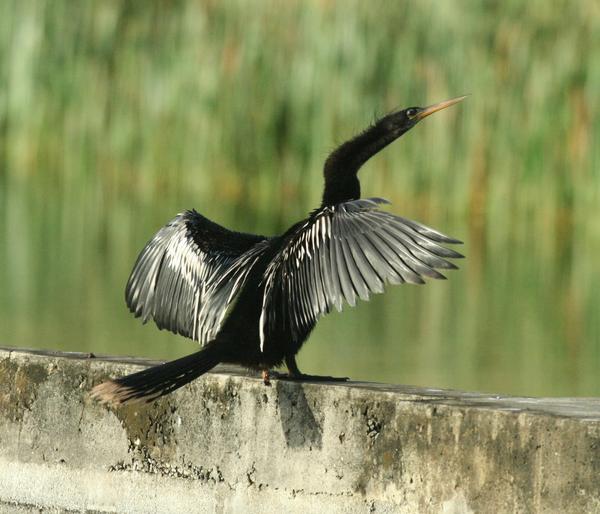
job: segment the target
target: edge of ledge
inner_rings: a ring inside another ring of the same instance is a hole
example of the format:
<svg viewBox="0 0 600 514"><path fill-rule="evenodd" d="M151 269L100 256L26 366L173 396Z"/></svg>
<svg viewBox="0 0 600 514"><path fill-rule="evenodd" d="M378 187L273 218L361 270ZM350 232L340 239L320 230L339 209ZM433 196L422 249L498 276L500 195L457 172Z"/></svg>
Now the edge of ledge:
<svg viewBox="0 0 600 514"><path fill-rule="evenodd" d="M517 414L524 413L589 421L600 421L600 397L526 397L454 390L360 381L336 382L323 382L309 381L297 382L273 378L274 383L279 380L299 386L321 387L325 386L330 387L365 390L398 395L400 401L408 401L433 405L438 404L459 407L498 410ZM134 357L99 355L88 353L0 346L0 360L3 354L8 353L8 358L15 356L35 356L84 361L91 364L98 362L128 365L152 366L164 362L155 360ZM223 375L259 381L259 377L241 367L232 365L219 365L208 373L216 375Z"/></svg>

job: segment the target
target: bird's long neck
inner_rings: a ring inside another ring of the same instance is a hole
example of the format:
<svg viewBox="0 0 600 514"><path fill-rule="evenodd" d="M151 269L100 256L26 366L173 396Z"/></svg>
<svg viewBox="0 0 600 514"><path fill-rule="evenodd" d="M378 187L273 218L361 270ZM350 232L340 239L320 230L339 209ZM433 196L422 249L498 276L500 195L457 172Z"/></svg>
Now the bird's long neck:
<svg viewBox="0 0 600 514"><path fill-rule="evenodd" d="M322 205L333 205L360 197L360 185L357 174L361 166L374 155L391 143L400 135L389 128L386 117L380 120L355 137L344 143L331 153L325 162L324 171L325 184L323 196Z"/></svg>

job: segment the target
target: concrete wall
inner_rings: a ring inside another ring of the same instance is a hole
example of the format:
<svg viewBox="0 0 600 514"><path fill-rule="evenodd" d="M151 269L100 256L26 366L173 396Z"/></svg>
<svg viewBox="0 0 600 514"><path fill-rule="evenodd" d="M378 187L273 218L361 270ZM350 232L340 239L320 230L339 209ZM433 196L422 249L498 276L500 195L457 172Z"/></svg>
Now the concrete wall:
<svg viewBox="0 0 600 514"><path fill-rule="evenodd" d="M499 398L475 394L358 383L331 385L276 381L268 388L258 379L233 370L211 373L179 391L150 405L109 408L93 402L87 392L104 378L139 370L140 364L65 354L40 354L0 349L0 511L19 513L42 512L85 512L330 513L600 512L600 400Z"/></svg>

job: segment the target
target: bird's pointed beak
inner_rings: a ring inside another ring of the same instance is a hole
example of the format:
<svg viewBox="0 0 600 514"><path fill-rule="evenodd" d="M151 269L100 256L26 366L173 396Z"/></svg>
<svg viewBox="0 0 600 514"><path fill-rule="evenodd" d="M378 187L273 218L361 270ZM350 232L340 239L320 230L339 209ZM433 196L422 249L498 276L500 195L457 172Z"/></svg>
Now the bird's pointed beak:
<svg viewBox="0 0 600 514"><path fill-rule="evenodd" d="M426 107L415 116L416 120L419 121L432 114L460 102L469 96L467 95L458 97L428 106Z"/></svg>

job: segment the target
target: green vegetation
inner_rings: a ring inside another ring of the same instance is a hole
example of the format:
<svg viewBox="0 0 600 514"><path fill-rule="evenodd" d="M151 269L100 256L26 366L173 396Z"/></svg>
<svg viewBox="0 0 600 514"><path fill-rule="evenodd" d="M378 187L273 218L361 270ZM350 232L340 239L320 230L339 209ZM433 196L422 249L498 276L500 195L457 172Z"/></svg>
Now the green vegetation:
<svg viewBox="0 0 600 514"><path fill-rule="evenodd" d="M180 210L193 207L219 223L245 230L274 234L317 205L321 189L321 165L329 150L380 114L399 106L422 105L470 92L469 100L428 120L368 164L361 174L364 195L389 197L394 211L437 227L465 240L468 259L450 281L421 288L394 288L357 309L324 319L299 358L307 370L378 380L533 394L600 394L600 278L596 257L600 248L600 9L594 0L568 1L441 2L335 1L130 1L6 0L0 8L0 344L170 357L190 351L190 343L133 321L124 306L121 292L137 252L154 231Z"/></svg>

